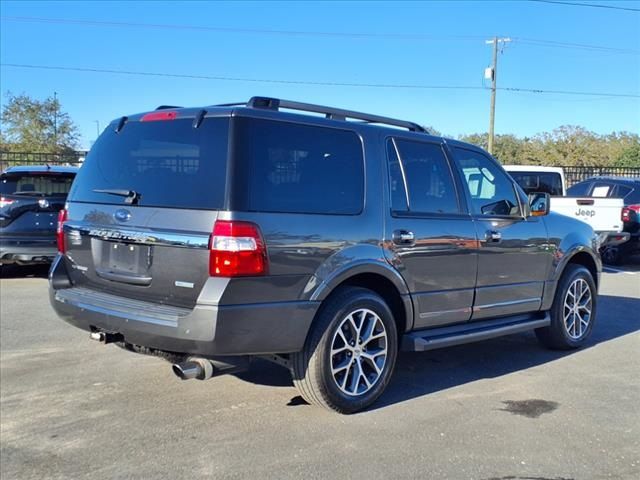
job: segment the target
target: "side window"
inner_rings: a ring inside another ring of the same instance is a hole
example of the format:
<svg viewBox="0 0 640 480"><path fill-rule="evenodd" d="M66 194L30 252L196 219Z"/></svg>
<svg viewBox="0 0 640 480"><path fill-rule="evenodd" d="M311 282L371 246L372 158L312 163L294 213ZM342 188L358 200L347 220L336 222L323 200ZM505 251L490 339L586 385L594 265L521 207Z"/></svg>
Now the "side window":
<svg viewBox="0 0 640 480"><path fill-rule="evenodd" d="M628 195L633 191L633 187L624 186L626 185L617 184L614 188L612 194L610 195L611 197L620 198L624 198Z"/></svg>
<svg viewBox="0 0 640 480"><path fill-rule="evenodd" d="M610 197L613 189L611 184L606 183L602 182L596 182L594 185L593 190L591 194L592 197Z"/></svg>
<svg viewBox="0 0 640 480"><path fill-rule="evenodd" d="M514 185L506 173L493 161L481 153L454 146L456 158L464 176L465 184L468 190L471 200L472 209L475 214L490 216L497 215L518 216L521 212Z"/></svg>
<svg viewBox="0 0 640 480"><path fill-rule="evenodd" d="M361 139L353 131L259 119L237 118L235 143L239 186L240 204L250 211L297 213L354 215L362 210L364 198L364 161Z"/></svg>
<svg viewBox="0 0 640 480"><path fill-rule="evenodd" d="M405 186L405 179L401 164L396 152L396 148L393 141L389 140L387 143L387 149L389 172L389 183L391 195L391 203L393 211L408 211L409 209L408 201Z"/></svg>
<svg viewBox="0 0 640 480"><path fill-rule="evenodd" d="M580 182L574 185L567 189L567 196L583 196L587 195L593 182L588 182Z"/></svg>
<svg viewBox="0 0 640 480"><path fill-rule="evenodd" d="M445 214L460 213L455 185L447 158L439 144L417 142L406 140L394 139L400 157L399 162L392 141L389 142L389 161L392 202L392 208L396 211L408 210L412 212L434 214ZM404 189L406 181L407 194Z"/></svg>

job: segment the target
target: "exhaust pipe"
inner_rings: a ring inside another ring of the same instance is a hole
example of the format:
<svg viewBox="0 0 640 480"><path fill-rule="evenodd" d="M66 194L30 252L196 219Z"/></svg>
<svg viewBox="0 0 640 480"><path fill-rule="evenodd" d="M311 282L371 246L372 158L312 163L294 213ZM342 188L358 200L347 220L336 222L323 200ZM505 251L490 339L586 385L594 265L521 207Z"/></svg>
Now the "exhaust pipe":
<svg viewBox="0 0 640 480"><path fill-rule="evenodd" d="M101 331L90 332L90 339L97 341L101 343L106 344L122 341L123 339L122 335L120 334Z"/></svg>
<svg viewBox="0 0 640 480"><path fill-rule="evenodd" d="M173 373L182 380L196 379L203 380L209 379L213 376L214 370L213 364L210 360L202 358L195 358L193 357L184 362L173 364L172 369Z"/></svg>

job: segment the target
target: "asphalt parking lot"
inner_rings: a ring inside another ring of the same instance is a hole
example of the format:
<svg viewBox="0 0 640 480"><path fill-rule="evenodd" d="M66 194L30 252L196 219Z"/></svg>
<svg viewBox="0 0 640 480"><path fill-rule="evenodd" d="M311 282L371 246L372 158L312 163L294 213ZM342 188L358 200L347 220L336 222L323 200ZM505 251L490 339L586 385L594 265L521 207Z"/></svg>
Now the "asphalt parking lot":
<svg viewBox="0 0 640 480"><path fill-rule="evenodd" d="M55 478L90 479L117 478L371 478L532 479L640 479L640 261L636 265L604 272L596 328L588 347L576 352L550 352L539 347L531 333L427 353L401 354L391 387L370 411L351 416L339 416L305 404L292 386L288 373L277 366L258 361L248 373L201 382L177 380L164 360L140 356L89 341L88 335L58 320L48 305L45 271L34 268L0 280L0 444L0 475L3 480Z"/></svg>

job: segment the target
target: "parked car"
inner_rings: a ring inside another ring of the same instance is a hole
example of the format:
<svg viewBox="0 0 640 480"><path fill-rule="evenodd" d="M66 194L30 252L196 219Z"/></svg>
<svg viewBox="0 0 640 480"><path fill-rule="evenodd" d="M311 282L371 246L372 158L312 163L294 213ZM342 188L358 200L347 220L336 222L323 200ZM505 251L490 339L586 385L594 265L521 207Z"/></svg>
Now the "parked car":
<svg viewBox="0 0 640 480"><path fill-rule="evenodd" d="M0 265L25 265L41 263L50 263L57 254L56 239L56 230L59 211L63 209L69 191L78 169L74 167L50 166L28 166L10 167L0 175Z"/></svg>
<svg viewBox="0 0 640 480"><path fill-rule="evenodd" d="M580 220L590 225L599 236L599 241L602 252L605 248L610 252L609 248L625 243L629 238L629 234L623 231L623 222L621 216L625 203L619 198L595 198L584 195L567 195L563 169L559 167L531 166L505 166L504 168L527 194L537 191L550 193L550 210Z"/></svg>
<svg viewBox="0 0 640 480"><path fill-rule="evenodd" d="M593 230L585 223L548 212L547 207L532 211L528 197L489 154L473 145L430 135L416 123L327 107L256 96L246 103L198 108L172 107L115 119L94 144L70 192L67 209L61 215L60 253L50 271L50 304L64 320L87 331L93 339L172 360L174 373L183 379L205 378L247 367L250 357L261 356L288 368L304 400L346 414L369 407L388 385L399 350L422 351L530 330L549 348L573 349L585 344L594 326L601 266Z"/></svg>
<svg viewBox="0 0 640 480"><path fill-rule="evenodd" d="M624 204L621 215L621 220L623 224L623 232L628 233L629 237L628 241L619 245L611 245L606 247L602 254L603 259L606 263L614 265L622 263L632 255L640 253L640 178L619 177L611 176L599 176L580 182L570 187L568 191L570 195L588 195L593 197L621 198Z"/></svg>

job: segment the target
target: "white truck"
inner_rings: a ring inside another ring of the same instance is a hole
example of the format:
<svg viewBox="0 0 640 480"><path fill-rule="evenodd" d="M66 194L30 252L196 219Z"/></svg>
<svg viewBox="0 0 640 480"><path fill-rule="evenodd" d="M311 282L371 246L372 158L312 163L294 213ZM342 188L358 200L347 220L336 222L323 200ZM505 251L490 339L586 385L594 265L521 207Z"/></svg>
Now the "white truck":
<svg viewBox="0 0 640 480"><path fill-rule="evenodd" d="M622 244L629 239L629 234L623 231L622 211L624 207L624 201L620 198L582 197L567 197L564 173L563 169L559 167L508 165L503 167L523 189L527 193L542 192L550 194L550 210L577 219L589 224L600 237L600 246L610 246Z"/></svg>

